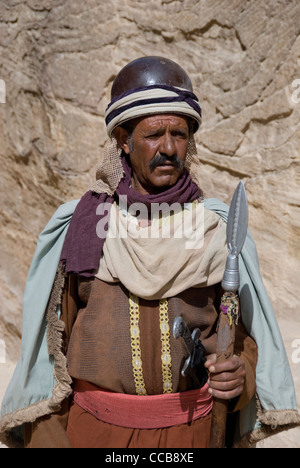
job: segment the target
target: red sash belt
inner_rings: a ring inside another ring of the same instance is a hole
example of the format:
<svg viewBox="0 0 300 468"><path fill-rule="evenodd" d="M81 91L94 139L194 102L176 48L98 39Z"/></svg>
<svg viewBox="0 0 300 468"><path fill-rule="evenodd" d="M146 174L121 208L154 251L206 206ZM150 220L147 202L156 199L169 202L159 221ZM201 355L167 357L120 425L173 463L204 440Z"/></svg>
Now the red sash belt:
<svg viewBox="0 0 300 468"><path fill-rule="evenodd" d="M111 392L100 388L85 381L75 381L73 401L86 411L101 421L115 425L129 428L144 429L150 429L168 427L187 423L205 416L210 413L213 404L212 397L208 392L208 385L206 384L203 388L184 392L149 396L138 396Z"/></svg>

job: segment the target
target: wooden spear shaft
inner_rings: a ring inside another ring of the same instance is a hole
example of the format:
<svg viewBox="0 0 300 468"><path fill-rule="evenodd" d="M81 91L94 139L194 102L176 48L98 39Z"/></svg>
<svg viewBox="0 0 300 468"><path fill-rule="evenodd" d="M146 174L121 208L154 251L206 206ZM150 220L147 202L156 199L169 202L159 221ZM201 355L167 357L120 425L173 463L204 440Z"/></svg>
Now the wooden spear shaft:
<svg viewBox="0 0 300 468"><path fill-rule="evenodd" d="M223 362L231 358L234 354L235 332L238 316L238 297L233 293L228 293L223 296L222 300L226 303L231 299L234 303L234 318L226 304L225 309L226 313L224 313L224 305L221 307L217 335L217 363ZM226 425L227 419L228 401L223 399L214 398L211 426L210 444L210 448L225 448L225 443Z"/></svg>

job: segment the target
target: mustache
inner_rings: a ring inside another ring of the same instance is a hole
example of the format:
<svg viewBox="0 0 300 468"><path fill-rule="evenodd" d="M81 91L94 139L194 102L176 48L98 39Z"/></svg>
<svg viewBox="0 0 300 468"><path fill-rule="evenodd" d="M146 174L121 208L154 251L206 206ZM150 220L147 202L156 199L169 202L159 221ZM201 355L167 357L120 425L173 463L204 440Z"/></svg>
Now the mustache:
<svg viewBox="0 0 300 468"><path fill-rule="evenodd" d="M164 155L159 153L150 161L149 166L151 172L153 172L157 166L164 165L167 163L171 163L176 169L181 170L183 169L183 163L179 158L177 155L171 156L173 157L168 157Z"/></svg>

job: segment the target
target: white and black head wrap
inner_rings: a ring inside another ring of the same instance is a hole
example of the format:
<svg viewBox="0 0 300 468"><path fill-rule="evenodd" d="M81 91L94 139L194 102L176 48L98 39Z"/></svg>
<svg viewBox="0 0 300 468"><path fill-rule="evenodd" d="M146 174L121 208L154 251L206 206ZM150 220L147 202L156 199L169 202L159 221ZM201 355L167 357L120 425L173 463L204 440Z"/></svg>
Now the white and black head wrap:
<svg viewBox="0 0 300 468"><path fill-rule="evenodd" d="M193 92L191 81L185 71L177 64L171 60L160 57L146 57L134 61L124 67L115 79L112 90L112 99L105 113L105 118L108 135L111 137L116 127L136 118L157 114L166 114L173 113L186 116L195 122L194 131L198 130L202 119L201 108L197 97Z"/></svg>

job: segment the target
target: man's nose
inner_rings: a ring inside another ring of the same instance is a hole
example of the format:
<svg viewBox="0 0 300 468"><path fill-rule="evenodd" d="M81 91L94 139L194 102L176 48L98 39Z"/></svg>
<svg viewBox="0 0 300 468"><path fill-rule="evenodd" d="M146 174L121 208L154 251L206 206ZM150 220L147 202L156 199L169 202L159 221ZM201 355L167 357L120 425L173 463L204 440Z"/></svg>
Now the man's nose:
<svg viewBox="0 0 300 468"><path fill-rule="evenodd" d="M173 157L176 153L176 148L174 139L170 133L166 132L166 134L162 137L159 150L161 154L163 154L168 157Z"/></svg>

